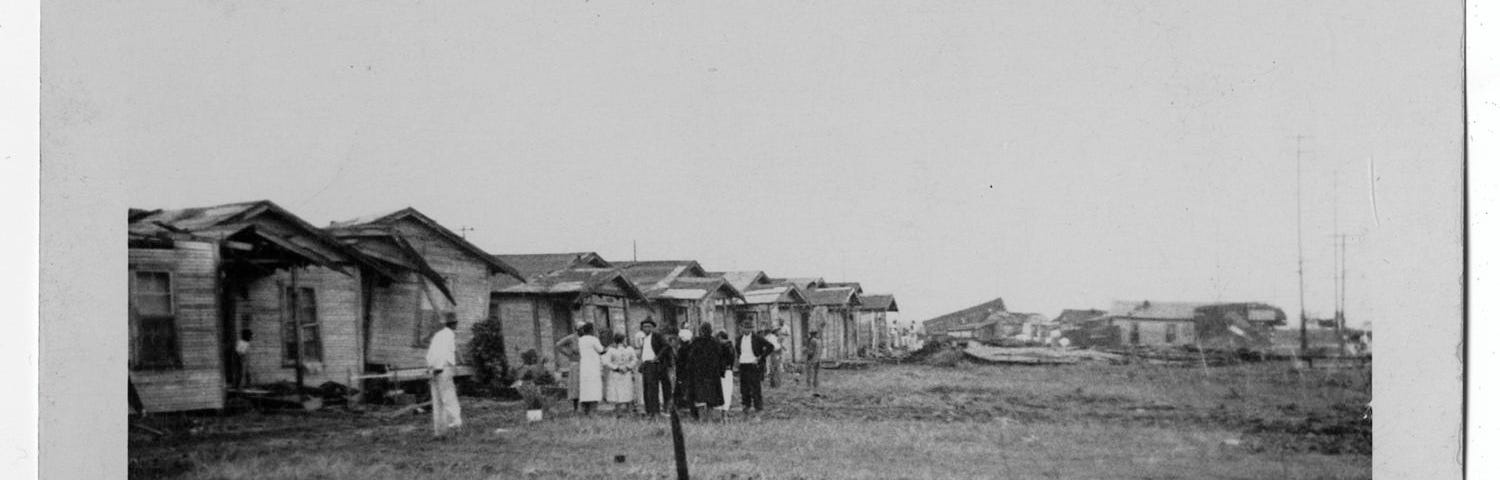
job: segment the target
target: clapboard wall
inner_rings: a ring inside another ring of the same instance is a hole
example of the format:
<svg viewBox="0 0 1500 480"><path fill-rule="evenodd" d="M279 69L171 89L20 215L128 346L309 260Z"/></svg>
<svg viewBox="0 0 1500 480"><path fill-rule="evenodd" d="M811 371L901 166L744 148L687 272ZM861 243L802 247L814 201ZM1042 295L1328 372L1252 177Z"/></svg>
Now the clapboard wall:
<svg viewBox="0 0 1500 480"><path fill-rule="evenodd" d="M131 279L136 271L170 272L176 334L181 360L181 368L151 369L131 369L129 377L135 386L145 408L151 412L164 412L222 408L224 404L224 381L221 351L217 273L218 246L211 242L176 241L171 248L129 248L128 265Z"/></svg>
<svg viewBox="0 0 1500 480"><path fill-rule="evenodd" d="M304 358L304 385L316 386L328 381L345 384L350 373L358 374L363 371L364 360L361 321L361 297L359 275L357 269L347 268L348 275L323 267L296 268L296 289L311 289L314 296L322 358ZM262 384L295 380L296 372L294 365L286 360L292 354L283 346L291 340L284 337L283 323L289 320L285 289L293 287L292 270L283 269L251 281L246 290L247 296L237 302L235 321L238 329L248 328L255 334L246 362L253 383Z"/></svg>
<svg viewBox="0 0 1500 480"><path fill-rule="evenodd" d="M489 265L420 222L409 218L403 218L393 223L394 228L409 242L432 268L445 279L454 297L452 305L436 288L430 292L439 303L439 310L456 312L458 324L455 334L460 364L467 364L467 346L473 334L473 325L487 318L493 281ZM426 351L430 337L441 325L420 316L423 280L414 274L388 287L373 289L372 308L371 348L367 362L401 369L424 368ZM417 322L429 322L420 328L421 338L417 338Z"/></svg>

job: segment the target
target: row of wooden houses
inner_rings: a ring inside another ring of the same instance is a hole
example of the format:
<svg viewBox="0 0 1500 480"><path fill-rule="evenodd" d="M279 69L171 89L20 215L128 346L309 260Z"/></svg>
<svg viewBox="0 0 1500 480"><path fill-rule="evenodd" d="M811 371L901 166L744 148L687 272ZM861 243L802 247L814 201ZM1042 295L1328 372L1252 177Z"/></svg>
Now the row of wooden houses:
<svg viewBox="0 0 1500 480"><path fill-rule="evenodd" d="M469 341L474 323L493 321L501 324L507 359L515 366L526 349L550 358L553 344L579 322L591 322L601 331L633 335L647 317L668 328L694 328L702 322L736 335L741 321L760 329L786 327L792 338L784 340L791 360L801 359L807 332L821 331L825 360L855 357L891 345L889 312L898 311L893 295L866 295L857 283L827 282L820 278L773 278L760 271L711 272L693 260L611 262L591 252L518 255L489 253L413 208L316 227L268 200L198 208L129 211L129 377L148 411L173 411L223 408L229 383L239 372L230 371L236 341L242 331L251 331L254 341L244 369L256 384L290 381L310 385L384 373L414 378L425 374L423 359L428 339L448 317L458 320L457 337L461 350Z"/></svg>

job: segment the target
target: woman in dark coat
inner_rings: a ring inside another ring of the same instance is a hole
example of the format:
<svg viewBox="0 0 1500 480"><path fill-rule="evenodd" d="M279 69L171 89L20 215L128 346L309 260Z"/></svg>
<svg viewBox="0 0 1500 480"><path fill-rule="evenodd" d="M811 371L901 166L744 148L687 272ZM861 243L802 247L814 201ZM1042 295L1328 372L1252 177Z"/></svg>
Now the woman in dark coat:
<svg viewBox="0 0 1500 480"><path fill-rule="evenodd" d="M725 362L722 345L713 336L712 326L705 323L700 326L698 334L684 347L684 354L681 358L682 366L687 378L682 388L686 389L686 399L692 406L692 414L695 419L700 418L699 411L701 405L711 409L724 403L721 385L721 378L725 369L729 367Z"/></svg>

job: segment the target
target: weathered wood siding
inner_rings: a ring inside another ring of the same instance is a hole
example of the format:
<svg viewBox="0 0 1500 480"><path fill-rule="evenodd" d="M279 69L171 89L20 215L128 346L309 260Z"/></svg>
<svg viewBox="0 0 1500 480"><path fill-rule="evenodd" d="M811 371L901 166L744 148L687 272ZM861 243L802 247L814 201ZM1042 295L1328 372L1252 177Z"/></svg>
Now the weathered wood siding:
<svg viewBox="0 0 1500 480"><path fill-rule="evenodd" d="M181 352L182 367L178 369L139 369L130 371L130 378L148 412L164 412L222 408L224 404L224 386L217 275L218 249L216 243L178 241L171 249L129 249L127 262L130 276L136 271L158 271L171 273L177 340Z"/></svg>
<svg viewBox="0 0 1500 480"><path fill-rule="evenodd" d="M562 336L554 317L556 313L562 310L569 312L569 325L580 321L593 323L601 341L607 344L610 340L605 337L606 330L625 332L627 340L638 330L640 321L649 313L639 303L631 303L628 307L630 311L628 320L626 314L626 301L620 297L605 295L592 295L584 299L584 303L575 305L571 295L539 295L505 294L499 299L500 317L507 347L506 356L511 365L521 365L520 354L529 349L536 349L539 354L553 365L557 365L557 360L554 356L554 346ZM604 307L608 312L601 311L599 307Z"/></svg>
<svg viewBox="0 0 1500 480"><path fill-rule="evenodd" d="M322 360L305 359L304 385L316 386L328 381L345 384L350 373L362 373L364 364L362 328L362 308L359 273L350 266L348 275L322 267L297 268L296 288L311 288L314 294L322 354ZM251 351L248 355L247 364L253 382L259 384L295 380L296 372L293 365L284 362L286 340L283 336L283 322L288 321L284 295L285 289L292 286L291 270L279 270L270 275L256 279L247 288L248 298L242 298L236 305L236 329L250 328L254 333Z"/></svg>
<svg viewBox="0 0 1500 480"><path fill-rule="evenodd" d="M1197 343L1197 335L1195 331L1195 323L1190 320L1171 321L1155 320L1136 320L1125 318L1112 320L1112 324L1119 326L1119 345L1132 345L1130 338L1132 324L1139 325L1139 345L1152 346L1163 346L1189 345ZM1167 333L1168 325L1176 325L1176 337L1172 342L1167 342Z"/></svg>
<svg viewBox="0 0 1500 480"><path fill-rule="evenodd" d="M489 274L489 265L419 222L411 219L401 219L393 226L423 257L432 268L447 280L456 304L448 305L442 294L434 289L432 293L439 304L439 310L456 312L458 324L455 334L461 364L467 364L467 346L473 334L473 325L487 318L491 291L498 281ZM421 307L421 281L413 274L410 279L392 284L390 288L376 288L372 304L371 348L367 359L368 363L385 365L396 368L424 368L427 338L416 339L417 321L427 321L418 314ZM442 325L423 325L422 331L428 336Z"/></svg>

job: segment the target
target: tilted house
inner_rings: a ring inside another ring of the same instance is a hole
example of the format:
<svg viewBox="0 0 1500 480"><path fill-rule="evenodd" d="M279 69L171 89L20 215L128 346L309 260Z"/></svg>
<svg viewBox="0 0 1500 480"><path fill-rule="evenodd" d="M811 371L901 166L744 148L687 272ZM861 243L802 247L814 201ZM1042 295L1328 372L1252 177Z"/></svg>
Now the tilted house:
<svg viewBox="0 0 1500 480"><path fill-rule="evenodd" d="M812 321L816 324L813 329L820 331L823 348L822 357L829 360L851 358L858 351L855 336L855 313L860 303L860 298L853 287L830 287L828 288L816 288L809 291L808 299L813 308Z"/></svg>
<svg viewBox="0 0 1500 480"><path fill-rule="evenodd" d="M647 300L640 290L625 278L623 271L591 252L561 254L495 255L499 259L520 269L527 280L498 279L495 286L499 320L505 337L507 361L512 365L520 365L520 353L532 349L545 358L552 358L555 343L572 332L573 325L578 322L593 323L605 345L612 341L604 333L623 333L629 338L639 327L630 323L632 304L638 305Z"/></svg>
<svg viewBox="0 0 1500 480"><path fill-rule="evenodd" d="M895 325L894 318L888 318L889 312L899 312L898 307L892 294L870 294L861 296L861 304L858 308L859 322L862 329L868 327L871 331L867 334L861 333L861 339L868 339L868 343L861 343L861 347L877 350L882 348L889 349L895 347L894 335Z"/></svg>
<svg viewBox="0 0 1500 480"><path fill-rule="evenodd" d="M521 273L415 209L407 208L389 213L334 223L327 230L364 255L381 259L384 266L396 271L395 277L370 283L365 305L363 328L367 336L364 361L367 372L425 371L425 353L431 335L441 328L445 318L455 318L458 323L455 334L459 351L464 352L475 323L498 316L498 303L492 292L497 275L520 279ZM457 374L466 375L470 371L462 353Z"/></svg>
<svg viewBox="0 0 1500 480"><path fill-rule="evenodd" d="M642 291L647 300L641 303L641 308L631 310L630 326L637 329L641 321L648 317L654 318L660 328L672 331L682 328L696 329L700 323L707 322L717 330L726 330L732 335L737 333L734 320L734 306L743 302L743 295L722 277L710 276L695 260L667 260L663 261L645 261L615 262L622 268L627 279Z"/></svg>
<svg viewBox="0 0 1500 480"><path fill-rule="evenodd" d="M960 326L968 326L989 319L991 315L998 312L1002 313L1006 312L1005 304L1002 298L998 298L970 307L927 320L922 323L923 334L931 338L940 338L947 337L949 331Z"/></svg>
<svg viewBox="0 0 1500 480"><path fill-rule="evenodd" d="M360 321L360 283L380 269L332 237L271 202L258 201L199 208L130 211L128 256L130 377L147 411L173 411L223 408L228 380L238 373L227 371L240 329L255 332L247 367L256 384L299 379L314 385L331 379L343 382L347 371L358 371L364 362Z"/></svg>

